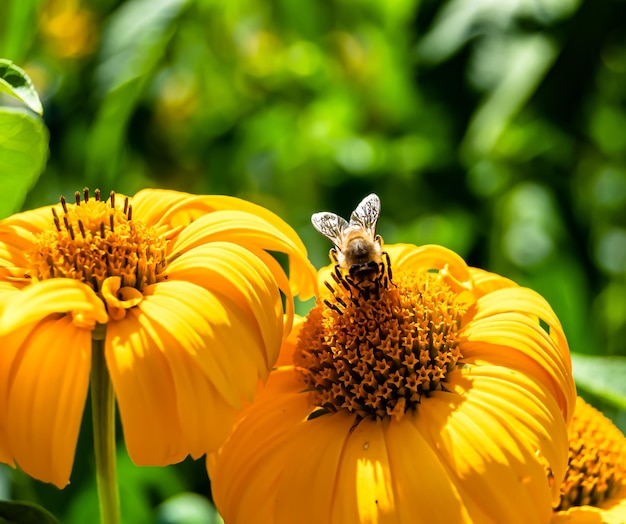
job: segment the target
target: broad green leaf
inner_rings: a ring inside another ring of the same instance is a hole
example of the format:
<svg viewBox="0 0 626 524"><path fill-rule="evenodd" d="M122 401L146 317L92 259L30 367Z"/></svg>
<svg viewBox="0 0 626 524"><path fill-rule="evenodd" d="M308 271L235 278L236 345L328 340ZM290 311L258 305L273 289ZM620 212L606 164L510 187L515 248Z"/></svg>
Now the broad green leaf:
<svg viewBox="0 0 626 524"><path fill-rule="evenodd" d="M18 211L22 205L26 195L44 169L48 154L48 131L41 119L21 109L11 108L0 108L0 219Z"/></svg>
<svg viewBox="0 0 626 524"><path fill-rule="evenodd" d="M592 393L621 408L626 410L626 357L614 356L593 356L578 354L572 354L572 360L575 380L578 386Z"/></svg>
<svg viewBox="0 0 626 524"><path fill-rule="evenodd" d="M28 75L24 71L9 60L4 59L0 59L0 91L8 94L22 101L33 111L40 115L43 115L43 109L38 95Z"/></svg>
<svg viewBox="0 0 626 524"><path fill-rule="evenodd" d="M35 504L29 502L15 501L0 501L0 524L59 524L57 519L49 512L43 508Z"/></svg>

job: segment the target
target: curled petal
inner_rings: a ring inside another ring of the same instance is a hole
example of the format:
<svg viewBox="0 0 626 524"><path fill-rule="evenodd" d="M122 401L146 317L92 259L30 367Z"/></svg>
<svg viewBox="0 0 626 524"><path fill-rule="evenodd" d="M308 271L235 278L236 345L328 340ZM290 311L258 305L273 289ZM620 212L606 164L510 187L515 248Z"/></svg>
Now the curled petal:
<svg viewBox="0 0 626 524"><path fill-rule="evenodd" d="M547 387L558 402L564 414L568 414L572 402L575 402L575 391L572 385L571 371L563 360L561 350L556 343L537 322L520 313L502 313L489 317L475 320L463 330L462 350L465 362L482 363L489 363L520 371L529 376L533 376Z"/></svg>
<svg viewBox="0 0 626 524"><path fill-rule="evenodd" d="M522 312L526 315L544 321L550 328L550 336L554 338L562 352L565 361L571 365L568 346L560 321L546 300L536 292L528 288L510 287L500 289L481 297L475 318L478 319L503 312Z"/></svg>
<svg viewBox="0 0 626 524"><path fill-rule="evenodd" d="M104 280L101 292L110 316L114 320L121 320L126 314L126 310L139 304L143 299L143 294L137 289L129 287L121 287L121 277L110 277Z"/></svg>
<svg viewBox="0 0 626 524"><path fill-rule="evenodd" d="M257 331L259 340L263 342L267 372L271 368L277 357L283 335L283 310L281 297L278 291L276 279L282 276L281 285L287 284L287 295L286 303L289 310L288 317L293 317L293 302L284 273L277 267L278 275L270 271L268 267L257 255L238 245L226 242L213 242L209 244L199 246L187 252L173 262L168 268L168 278L173 281L179 280L191 282L221 296L226 297L236 305L240 312L239 317L246 320L250 328Z"/></svg>
<svg viewBox="0 0 626 524"><path fill-rule="evenodd" d="M408 244L395 244L393 245L387 245L383 248L388 252L394 267L403 268L403 270L423 271L432 270L445 270L447 274L463 287L469 287L470 274L469 269L463 259L453 251L438 245L430 245L416 246Z"/></svg>
<svg viewBox="0 0 626 524"><path fill-rule="evenodd" d="M290 262L290 278L294 295L299 293L304 300L315 294L315 272L306 255L306 248L294 230L275 214L261 206L234 197L217 195L209 196L204 195L200 196L172 191L151 189L138 192L133 199L134 210L143 220L156 226L183 232L186 240L179 242L178 233L174 238L177 245L172 248L174 253L189 249L194 242L204 243L208 241L221 240L235 242L249 248L255 245L259 248L279 251L288 254ZM204 239L201 231L205 219L210 229Z"/></svg>
<svg viewBox="0 0 626 524"><path fill-rule="evenodd" d="M29 475L40 480L52 483L61 488L68 484L88 386L91 361L91 331L76 326L70 317L64 316L59 318L49 317L35 324L19 327L14 332L0 336L0 385L0 428L10 428L4 435L8 452L14 461Z"/></svg>
<svg viewBox="0 0 626 524"><path fill-rule="evenodd" d="M469 267L472 284L472 288L475 295L477 297L490 293L499 289L511 287L520 287L514 281L496 274L477 268Z"/></svg>
<svg viewBox="0 0 626 524"><path fill-rule="evenodd" d="M39 321L50 315L66 313L71 313L73 319L77 326L91 329L98 323L103 324L107 322L108 318L106 311L102 302L89 286L72 279L59 278L42 281L18 291L0 289L0 296L5 307L0 312L0 336L22 327Z"/></svg>
<svg viewBox="0 0 626 524"><path fill-rule="evenodd" d="M541 343L539 347L527 348L526 355L533 354L533 358L543 360L540 353L547 352L543 358L547 361L552 360L551 371L562 392L556 395L563 403L562 408L566 421L570 420L574 410L576 397L568 345L561 324L553 311L543 297L529 288L512 287L500 289L480 297L476 303L475 313L471 323L480 326L494 326L490 334L483 330L489 344L497 343L498 337L502 337L506 344L512 343L512 338ZM545 338L538 333L537 328L542 321L548 327L547 334L554 343L546 344ZM508 334L503 332L511 326L510 322L514 317L517 324L516 333ZM503 324L497 321L501 318L510 323L502 329ZM474 329L465 330L465 337ZM523 321L522 317L533 321ZM487 319L484 324L479 321ZM534 321L535 327L530 329ZM505 317L499 316L506 313Z"/></svg>
<svg viewBox="0 0 626 524"><path fill-rule="evenodd" d="M134 194L132 201L134 215L141 218L143 222L159 226L164 226L170 229L186 227L195 220L204 215L212 212L216 209L207 202L207 196L201 196L183 192L161 189L146 189Z"/></svg>
<svg viewBox="0 0 626 524"><path fill-rule="evenodd" d="M315 293L316 273L306 256L306 252L300 242L296 242L282 229L274 226L256 215L242 211L223 210L214 212L203 216L196 220L183 230L172 247L172 253L174 257L202 244L221 241L236 243L248 249L276 251L287 254L289 258L290 280L293 294L300 294L301 298L306 299Z"/></svg>

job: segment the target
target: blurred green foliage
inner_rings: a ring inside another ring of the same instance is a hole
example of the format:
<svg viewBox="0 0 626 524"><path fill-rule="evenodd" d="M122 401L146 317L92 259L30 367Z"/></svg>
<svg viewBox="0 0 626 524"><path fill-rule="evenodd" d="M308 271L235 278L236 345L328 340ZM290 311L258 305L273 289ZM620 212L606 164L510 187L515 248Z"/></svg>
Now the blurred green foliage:
<svg viewBox="0 0 626 524"><path fill-rule="evenodd" d="M50 137L50 156L46 170L28 196L25 208L48 204L85 186L131 194L143 187L166 187L198 193L223 193L243 197L272 209L297 229L317 266L327 263L328 242L309 225L310 214L324 209L347 216L366 193L379 193L383 207L379 230L387 242L438 243L456 250L471 263L508 276L546 296L562 320L573 352L626 358L626 3L618 0L455 0L331 1L257 0L5 0L0 5L0 55L26 68L41 96ZM177 489L167 492L152 486L142 504L151 508L177 491L209 493L202 465L186 463L173 469ZM65 494L30 483L31 497L50 503L63 522L83 522ZM89 500L89 460L77 459L71 487L73 500ZM600 362L596 380L603 381Z"/></svg>

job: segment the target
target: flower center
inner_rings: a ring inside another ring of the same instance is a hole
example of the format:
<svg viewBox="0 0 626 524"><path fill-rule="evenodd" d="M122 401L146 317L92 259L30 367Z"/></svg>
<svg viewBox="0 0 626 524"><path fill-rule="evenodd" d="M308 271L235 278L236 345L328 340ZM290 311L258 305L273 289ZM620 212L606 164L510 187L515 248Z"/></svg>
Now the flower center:
<svg viewBox="0 0 626 524"><path fill-rule="evenodd" d="M456 368L461 357L458 333L467 307L457 303L455 295L438 273L423 272L419 274L399 274L396 283L385 286L357 287L338 278L336 287L326 301L319 300L303 324L294 357L295 367L310 393L312 403L322 408L322 413L344 410L357 414L360 418L391 417L399 419L409 410L415 410L423 397L427 397L432 391L444 389L447 374Z"/></svg>
<svg viewBox="0 0 626 524"><path fill-rule="evenodd" d="M578 397L575 415L568 430L569 448L568 470L561 486L561 495L560 506L555 510L565 510L572 506L580 506L584 505L597 506L607 499L615 495L626 481L626 465L623 460L626 455L626 438L612 422L594 408Z"/></svg>
<svg viewBox="0 0 626 524"><path fill-rule="evenodd" d="M142 291L145 287L156 282L166 265L166 241L154 229L132 219L132 210L127 197L122 205L116 206L115 195L112 191L108 203L100 200L100 192L96 189L94 199L89 199L89 191L84 189L82 202L80 192L75 192L76 204L67 204L62 196L61 203L63 213L60 217L56 209L52 208L54 227L38 234L31 256L30 277L35 280L43 280L53 278L72 278L89 285L101 298L105 280L110 277L121 278L120 286Z"/></svg>

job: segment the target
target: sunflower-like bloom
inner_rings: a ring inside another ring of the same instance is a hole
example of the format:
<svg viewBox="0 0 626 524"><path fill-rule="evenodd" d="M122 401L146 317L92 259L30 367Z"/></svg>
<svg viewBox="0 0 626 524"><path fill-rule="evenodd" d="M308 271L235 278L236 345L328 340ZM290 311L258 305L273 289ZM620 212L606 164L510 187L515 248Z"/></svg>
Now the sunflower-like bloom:
<svg viewBox="0 0 626 524"><path fill-rule="evenodd" d="M266 209L233 197L192 195L166 190L145 190L128 199L112 193L107 201L77 192L76 201L27 211L0 221L0 461L21 467L29 475L62 487L68 483L88 387L92 357L92 339L101 341L118 404L129 454L138 465L167 465L218 447L225 440L241 402L252 400L259 379L265 379L276 360L284 337L288 334L293 318L293 293L315 294L315 271L306 258L306 250L292 228ZM268 250L288 254L291 277L287 276Z"/></svg>
<svg viewBox="0 0 626 524"><path fill-rule="evenodd" d="M568 429L569 441L569 463L566 476L561 485L561 498L552 521L553 524L626 524L626 439L617 427L606 417L579 397L577 401L573 419Z"/></svg>
<svg viewBox="0 0 626 524"><path fill-rule="evenodd" d="M282 349L276 368L254 402L240 412L233 432L219 452L206 458L216 505L228 524L342 523L479 523L536 524L549 523L567 465L567 425L573 413L576 398L567 343L557 317L542 296L498 275L467 266L459 256L440 246L386 245L394 279L387 266L376 279L360 284L330 267L319 272L323 291L306 319L298 321Z"/></svg>

